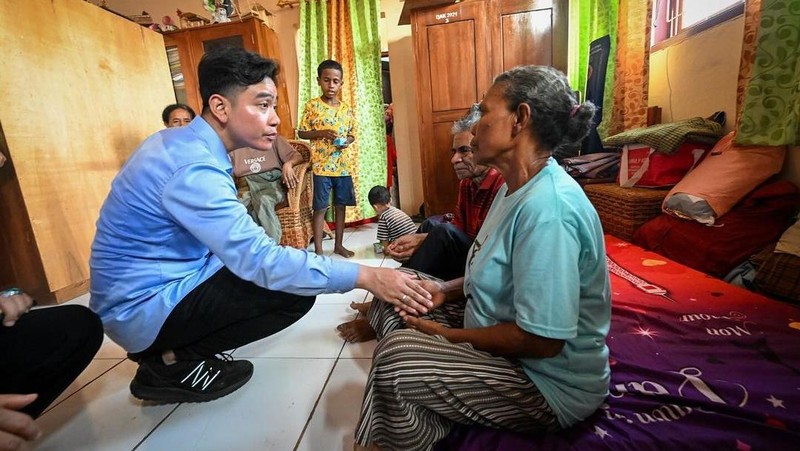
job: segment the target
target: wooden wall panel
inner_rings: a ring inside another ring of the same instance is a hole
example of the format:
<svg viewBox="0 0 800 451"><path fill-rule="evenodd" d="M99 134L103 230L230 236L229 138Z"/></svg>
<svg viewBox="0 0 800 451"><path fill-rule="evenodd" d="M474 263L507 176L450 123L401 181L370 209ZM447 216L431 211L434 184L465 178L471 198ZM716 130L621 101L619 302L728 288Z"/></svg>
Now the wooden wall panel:
<svg viewBox="0 0 800 451"><path fill-rule="evenodd" d="M448 83L431 83L431 100L433 112L446 111L457 109L469 108L475 98L480 95L477 91L475 41L475 24L473 20L467 20L451 23L435 25L426 27L427 36L428 52L430 59L429 71L431 80L448 80Z"/></svg>
<svg viewBox="0 0 800 451"><path fill-rule="evenodd" d="M419 118L421 164L426 214L433 215L452 211L457 197L458 185L448 157L452 141L450 134L451 123L460 118L472 104L479 101L491 83L492 54L490 50L491 36L486 14L489 2L480 0L471 2L463 2L429 10L417 10L413 12L413 33L417 74L417 103Z"/></svg>
<svg viewBox="0 0 800 451"><path fill-rule="evenodd" d="M163 107L175 101L162 36L81 0L51 0L47 1L0 2L0 37L5 56L0 61L0 97L5 100L0 116L8 150L12 157L20 190L43 265L48 287L59 300L86 290L89 275L88 260L99 209L108 192L110 182L128 156L144 138L163 127L160 116ZM0 216L16 213L2 210ZM25 238L12 236L11 241Z"/></svg>
<svg viewBox="0 0 800 451"><path fill-rule="evenodd" d="M542 64L552 64L552 18L551 9L517 12L500 16L500 23L502 44L502 72L521 65Z"/></svg>
<svg viewBox="0 0 800 451"><path fill-rule="evenodd" d="M428 164L434 164L439 170L435 172L430 171L431 181L432 182L429 186L435 194L440 210L432 214L438 214L450 212L454 212L457 199L459 181L451 164L453 137L451 131L453 121L446 121L434 124L433 128L435 153L431 156L436 161Z"/></svg>

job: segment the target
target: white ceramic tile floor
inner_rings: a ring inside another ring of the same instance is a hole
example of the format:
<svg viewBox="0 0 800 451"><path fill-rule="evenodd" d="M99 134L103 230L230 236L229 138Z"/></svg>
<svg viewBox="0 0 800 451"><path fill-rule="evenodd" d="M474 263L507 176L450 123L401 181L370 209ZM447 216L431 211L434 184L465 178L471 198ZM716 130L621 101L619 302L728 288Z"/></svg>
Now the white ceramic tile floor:
<svg viewBox="0 0 800 451"><path fill-rule="evenodd" d="M375 343L347 344L336 335L335 326L356 316L355 311L349 308L350 302L364 302L372 297L365 290L355 290L349 293L321 295L309 313L295 324L273 336L237 349L233 355L253 361L255 371L251 381L233 394L208 403L190 404L149 405L131 397L128 386L137 366L126 359L124 350L106 338L95 359L79 378L64 392L36 422L44 432L42 439L24 448L30 450L273 450L333 451L352 449L353 433ZM345 230L344 245L357 254L351 261L373 266L397 267L396 263L373 252L377 225L371 224ZM332 254L333 240L325 240L323 248L327 256ZM80 296L69 303L88 304L88 296Z"/></svg>

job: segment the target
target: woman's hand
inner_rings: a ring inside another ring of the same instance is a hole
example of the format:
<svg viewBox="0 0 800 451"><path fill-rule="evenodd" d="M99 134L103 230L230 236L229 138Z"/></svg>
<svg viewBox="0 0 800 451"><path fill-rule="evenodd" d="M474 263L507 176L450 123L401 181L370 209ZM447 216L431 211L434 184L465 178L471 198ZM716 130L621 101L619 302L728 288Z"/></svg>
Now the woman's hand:
<svg viewBox="0 0 800 451"><path fill-rule="evenodd" d="M25 293L20 292L19 294L13 294L8 296L0 295L0 312L3 316L2 320L2 324L7 327L12 327L15 323L23 314L28 312L33 303L33 299Z"/></svg>
<svg viewBox="0 0 800 451"><path fill-rule="evenodd" d="M405 235L392 242L389 246L384 249L384 253L399 262L405 262L415 253L427 236L427 233L416 233L414 234Z"/></svg>
<svg viewBox="0 0 800 451"><path fill-rule="evenodd" d="M412 315L395 307L395 310L406 323L409 328L418 330L429 335L444 335L446 328L437 322L420 318ZM447 300L447 296L444 283L431 280L420 280L420 284L431 294L432 307L428 310L433 310L440 307Z"/></svg>
<svg viewBox="0 0 800 451"><path fill-rule="evenodd" d="M435 321L421 318L409 315L405 315L403 318L406 324L409 329L414 329L429 335L440 335L444 336L448 328Z"/></svg>
<svg viewBox="0 0 800 451"><path fill-rule="evenodd" d="M26 441L31 441L36 439L42 434L32 419L29 415L17 411L28 405L36 399L36 394L21 395L17 394L0 394L0 450L16 450Z"/></svg>
<svg viewBox="0 0 800 451"><path fill-rule="evenodd" d="M285 162L282 168L282 180L284 185L289 189L293 189L298 185L298 180L296 176L292 162Z"/></svg>
<svg viewBox="0 0 800 451"><path fill-rule="evenodd" d="M410 314L417 315L426 313L433 307L432 296L423 286L421 281L406 273L392 269L361 266L356 283L357 287L366 289L374 294L376 298L385 301Z"/></svg>

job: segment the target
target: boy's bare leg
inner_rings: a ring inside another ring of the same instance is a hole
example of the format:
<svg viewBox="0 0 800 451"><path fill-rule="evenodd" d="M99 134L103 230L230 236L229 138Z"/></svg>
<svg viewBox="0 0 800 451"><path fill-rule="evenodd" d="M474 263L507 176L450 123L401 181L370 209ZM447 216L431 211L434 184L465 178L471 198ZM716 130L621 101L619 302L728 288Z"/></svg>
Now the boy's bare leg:
<svg viewBox="0 0 800 451"><path fill-rule="evenodd" d="M338 254L346 258L354 257L354 252L347 249L342 245L344 232L345 212L346 207L343 205L334 205L335 223L335 242L334 253ZM316 227L315 229L315 241L317 236ZM320 229L320 240L321 238L321 227Z"/></svg>
<svg viewBox="0 0 800 451"><path fill-rule="evenodd" d="M323 255L322 243L324 223L324 217L327 209L322 209L313 212L313 237L315 252L318 255Z"/></svg>

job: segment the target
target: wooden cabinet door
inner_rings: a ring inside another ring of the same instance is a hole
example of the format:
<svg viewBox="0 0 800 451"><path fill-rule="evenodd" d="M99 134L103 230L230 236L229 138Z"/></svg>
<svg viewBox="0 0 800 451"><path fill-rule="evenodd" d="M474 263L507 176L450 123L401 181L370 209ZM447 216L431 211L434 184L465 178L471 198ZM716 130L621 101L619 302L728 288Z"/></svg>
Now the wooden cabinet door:
<svg viewBox="0 0 800 451"><path fill-rule="evenodd" d="M202 100L199 93L197 77L197 65L191 57L191 53L188 30L166 34L164 36L164 41L174 89L177 102L187 104L194 110L196 114L200 114L202 107Z"/></svg>
<svg viewBox="0 0 800 451"><path fill-rule="evenodd" d="M495 76L514 67L522 65L544 65L553 66L565 73L567 69L568 13L566 0L505 0L494 3L496 11L493 15L497 21L493 29L493 54L495 55L493 71Z"/></svg>
<svg viewBox="0 0 800 451"><path fill-rule="evenodd" d="M420 126L420 145L423 186L426 214L433 215L454 211L458 192L458 181L450 162L452 142L450 131L453 122L463 116L472 104L479 102L491 83L491 60L487 19L487 1L475 1L424 10L413 10L412 21L418 84L417 95Z"/></svg>
<svg viewBox="0 0 800 451"><path fill-rule="evenodd" d="M191 38L192 57L198 63L204 54L209 51L219 47L241 47L249 51L258 52L256 23L252 20L241 22L231 22L222 24L218 24L190 30Z"/></svg>

